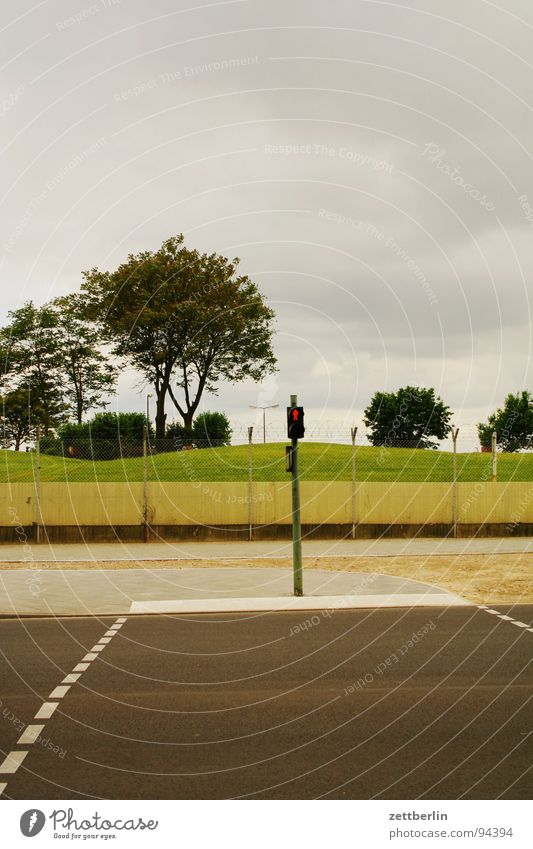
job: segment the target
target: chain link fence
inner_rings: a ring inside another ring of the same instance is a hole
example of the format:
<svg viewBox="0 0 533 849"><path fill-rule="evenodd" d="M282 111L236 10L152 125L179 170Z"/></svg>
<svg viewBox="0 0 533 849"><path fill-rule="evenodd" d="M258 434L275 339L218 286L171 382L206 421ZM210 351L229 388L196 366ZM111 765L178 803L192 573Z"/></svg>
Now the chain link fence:
<svg viewBox="0 0 533 849"><path fill-rule="evenodd" d="M215 484L238 484L248 507L247 519L251 537L255 519L255 510L262 485L269 483L288 483L290 479L285 463L286 438L279 442L256 442L257 430L248 427L246 441L228 446L222 440L190 438L155 439L146 432L143 439L109 439L105 440L75 439L65 440L43 437L27 452L3 451L0 478L4 483L32 483L35 488L35 522L38 532L42 522L43 498L42 488L45 483L82 484L126 483L143 485L143 523L149 525L149 502L155 498L153 484L188 483L203 487L206 499L215 503L220 494ZM455 431L451 450L435 450L396 440L372 447L352 429L324 442L307 437L300 442L299 474L302 483L322 482L325 490L330 484L345 483L342 498L350 503L349 513L354 537L359 514L358 495L360 485L372 483L405 484L449 484L451 495L451 527L455 536L459 521L458 488L461 484L493 482L533 482L533 452L505 454L496 451L462 450L460 435Z"/></svg>

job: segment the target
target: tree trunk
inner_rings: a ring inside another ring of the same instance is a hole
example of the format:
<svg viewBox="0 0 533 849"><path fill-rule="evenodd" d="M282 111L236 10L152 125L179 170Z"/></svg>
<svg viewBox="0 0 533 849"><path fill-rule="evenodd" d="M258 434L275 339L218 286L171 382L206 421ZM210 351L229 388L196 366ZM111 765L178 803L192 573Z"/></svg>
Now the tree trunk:
<svg viewBox="0 0 533 849"><path fill-rule="evenodd" d="M187 430L192 430L193 426L193 416L194 414L192 410L188 410L182 417L184 426Z"/></svg>
<svg viewBox="0 0 533 849"><path fill-rule="evenodd" d="M166 424L165 401L166 391L161 391L157 394L156 415L155 421L156 429L156 439L162 439L165 437Z"/></svg>

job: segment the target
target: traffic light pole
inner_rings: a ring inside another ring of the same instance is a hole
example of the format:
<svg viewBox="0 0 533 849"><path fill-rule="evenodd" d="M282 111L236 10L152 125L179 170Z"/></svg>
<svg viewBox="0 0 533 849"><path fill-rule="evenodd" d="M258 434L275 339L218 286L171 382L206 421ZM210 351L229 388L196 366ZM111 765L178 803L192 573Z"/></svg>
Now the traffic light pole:
<svg viewBox="0 0 533 849"><path fill-rule="evenodd" d="M301 547L301 526L300 503L299 480L298 447L298 439L292 438L292 447L291 451L292 455L292 508L293 520L292 524L293 558L294 596L303 596L302 548ZM297 395L291 395L291 407L297 407Z"/></svg>

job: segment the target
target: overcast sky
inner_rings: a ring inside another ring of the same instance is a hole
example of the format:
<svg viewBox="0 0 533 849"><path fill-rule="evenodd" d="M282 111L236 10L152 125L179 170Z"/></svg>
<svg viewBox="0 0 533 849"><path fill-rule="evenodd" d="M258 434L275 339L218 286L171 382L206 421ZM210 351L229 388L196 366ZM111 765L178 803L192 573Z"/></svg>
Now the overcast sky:
<svg viewBox="0 0 533 849"><path fill-rule="evenodd" d="M277 313L276 351L281 371L263 385L221 385L219 396L204 398L204 408L223 410L243 425L256 422L249 403L279 403L283 409L292 391L306 407L308 422L336 428L357 424L373 392L411 384L436 387L465 432L500 404L508 392L532 387L530 293L533 253L533 68L532 64L533 10L528 0L466 0L460 3L412 0L409 5L371 0L236 0L210 3L168 0L22 1L2 6L1 201L1 318L29 298L38 303L78 288L83 268L113 269L131 252L157 249L164 238L183 231L189 246L242 258L241 270L253 278ZM121 409L143 409L144 399L131 374L123 375L118 402Z"/></svg>

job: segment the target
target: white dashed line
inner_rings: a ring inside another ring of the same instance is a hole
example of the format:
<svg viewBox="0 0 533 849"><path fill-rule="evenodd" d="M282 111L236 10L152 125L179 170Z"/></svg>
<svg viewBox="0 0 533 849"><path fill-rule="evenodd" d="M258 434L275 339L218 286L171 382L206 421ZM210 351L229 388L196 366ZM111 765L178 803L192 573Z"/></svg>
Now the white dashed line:
<svg viewBox="0 0 533 849"><path fill-rule="evenodd" d="M71 673L66 676L61 683L64 684L72 684L77 682L81 675L81 672L76 674Z"/></svg>
<svg viewBox="0 0 533 849"><path fill-rule="evenodd" d="M91 650L83 658L63 680L50 694L49 699L62 699L81 676L89 667L91 662L95 660L117 632L127 620L127 617L120 617L114 624ZM0 767L0 774L14 774L18 769L28 754L28 750L15 750L7 754ZM45 726L41 724L32 724L27 726L15 745L32 745L37 741ZM50 719L59 705L59 701L44 701L34 717L36 719ZM0 782L0 797L4 792L7 786L7 782Z"/></svg>
<svg viewBox="0 0 533 849"><path fill-rule="evenodd" d="M28 725L17 742L17 745L30 745L36 742L37 739L44 728L44 724L39 725Z"/></svg>
<svg viewBox="0 0 533 849"><path fill-rule="evenodd" d="M42 706L33 718L37 719L49 719L52 715L58 706L58 702L44 702Z"/></svg>
<svg viewBox="0 0 533 849"><path fill-rule="evenodd" d="M58 686L50 693L49 698L52 699L60 699L64 697L70 688L70 686Z"/></svg>
<svg viewBox="0 0 533 849"><path fill-rule="evenodd" d="M516 626L525 629L533 634L533 628L527 624L514 619L508 615L504 614L497 610L487 607L483 605L478 605L479 609L490 614L496 615L499 618L504 621L507 621Z"/></svg>
<svg viewBox="0 0 533 849"><path fill-rule="evenodd" d="M18 769L28 754L28 751L11 751L6 757L0 766L0 773L5 774L14 774Z"/></svg>

